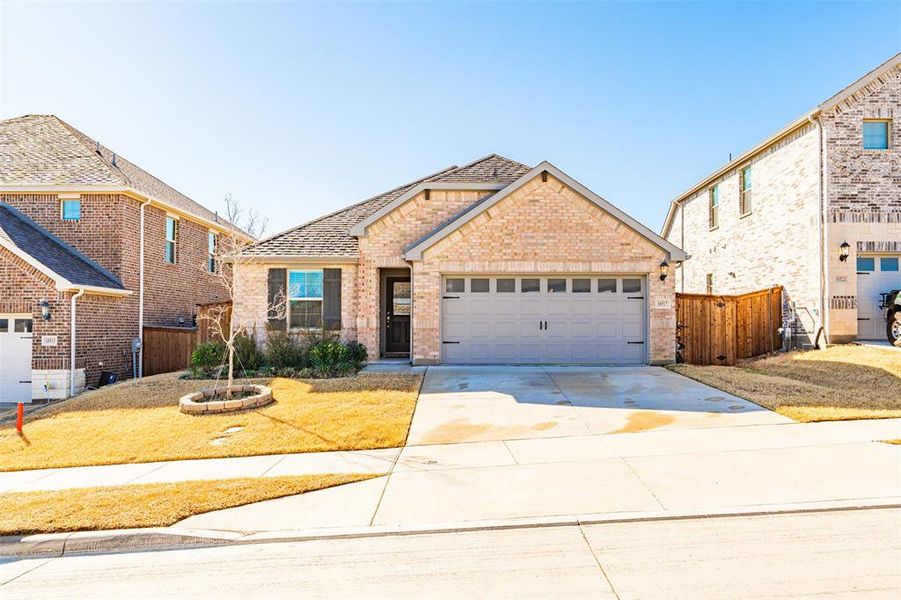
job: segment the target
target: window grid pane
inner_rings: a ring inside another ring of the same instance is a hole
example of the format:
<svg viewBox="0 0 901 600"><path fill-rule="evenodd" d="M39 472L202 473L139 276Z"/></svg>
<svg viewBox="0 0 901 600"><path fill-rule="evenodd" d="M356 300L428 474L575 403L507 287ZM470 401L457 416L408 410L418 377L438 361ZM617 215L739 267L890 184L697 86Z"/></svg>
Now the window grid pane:
<svg viewBox="0 0 901 600"><path fill-rule="evenodd" d="M875 257L858 257L856 263L856 270L859 272L871 272L875 270Z"/></svg>
<svg viewBox="0 0 901 600"><path fill-rule="evenodd" d="M289 328L296 328L317 329L322 327L322 304L321 300L291 300L289 303Z"/></svg>
<svg viewBox="0 0 901 600"><path fill-rule="evenodd" d="M515 279L506 278L502 279L496 279L496 291L502 293L515 292Z"/></svg>
<svg viewBox="0 0 901 600"><path fill-rule="evenodd" d="M641 292L641 279L623 279L623 293L636 293Z"/></svg>
<svg viewBox="0 0 901 600"><path fill-rule="evenodd" d="M521 279L521 293L525 293L540 292L540 279L535 279L530 278L528 279Z"/></svg>
<svg viewBox="0 0 901 600"><path fill-rule="evenodd" d="M598 293L617 293L617 279L598 279Z"/></svg>
<svg viewBox="0 0 901 600"><path fill-rule="evenodd" d="M863 124L863 141L864 149L884 150L888 148L888 121L865 121Z"/></svg>
<svg viewBox="0 0 901 600"><path fill-rule="evenodd" d="M548 293L566 293L566 279L553 278L548 280Z"/></svg>
<svg viewBox="0 0 901 600"><path fill-rule="evenodd" d="M470 291L474 293L485 293L489 292L489 279L483 278L473 278L470 282Z"/></svg>
<svg viewBox="0 0 901 600"><path fill-rule="evenodd" d="M591 291L591 280L583 278L574 278L572 281L572 293L586 293Z"/></svg>
<svg viewBox="0 0 901 600"><path fill-rule="evenodd" d="M445 285L445 291L448 293L463 293L465 290L465 280L461 278L447 278Z"/></svg>
<svg viewBox="0 0 901 600"><path fill-rule="evenodd" d="M880 270L883 272L894 272L899 270L899 258L895 257L882 257L880 260Z"/></svg>
<svg viewBox="0 0 901 600"><path fill-rule="evenodd" d="M291 271L289 274L289 299L323 299L323 271Z"/></svg>
<svg viewBox="0 0 901 600"><path fill-rule="evenodd" d="M14 333L28 333L32 332L32 328L33 322L31 319L14 319Z"/></svg>

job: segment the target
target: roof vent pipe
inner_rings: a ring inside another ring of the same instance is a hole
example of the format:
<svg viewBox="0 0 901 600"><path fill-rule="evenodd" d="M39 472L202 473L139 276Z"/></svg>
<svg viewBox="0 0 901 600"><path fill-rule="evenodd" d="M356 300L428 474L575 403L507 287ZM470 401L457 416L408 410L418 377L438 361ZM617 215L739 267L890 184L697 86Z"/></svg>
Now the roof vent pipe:
<svg viewBox="0 0 901 600"><path fill-rule="evenodd" d="M117 169L117 163L116 161L117 157L115 153L113 153L112 158L112 166L116 167Z"/></svg>
<svg viewBox="0 0 901 600"><path fill-rule="evenodd" d="M96 144L95 152L99 155L101 154L101 146L99 140L98 141L97 139Z"/></svg>

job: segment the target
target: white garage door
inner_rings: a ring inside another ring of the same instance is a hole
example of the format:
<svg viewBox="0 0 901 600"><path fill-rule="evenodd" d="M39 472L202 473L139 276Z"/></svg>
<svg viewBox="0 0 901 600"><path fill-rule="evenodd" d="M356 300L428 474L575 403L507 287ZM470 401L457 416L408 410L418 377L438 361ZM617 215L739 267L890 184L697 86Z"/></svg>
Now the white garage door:
<svg viewBox="0 0 901 600"><path fill-rule="evenodd" d="M645 318L646 312L646 282L644 277L603 275L531 276L491 275L453 276L443 277L442 324L443 363L567 363L644 364L646 360Z"/></svg>
<svg viewBox="0 0 901 600"><path fill-rule="evenodd" d="M27 315L0 315L0 403L23 402L31 402L32 326L32 318Z"/></svg>
<svg viewBox="0 0 901 600"><path fill-rule="evenodd" d="M901 259L898 255L878 255L874 256L857 256L858 339L885 339L886 331L885 321L880 308L881 302L881 294L896 289L901 289L901 272L898 267Z"/></svg>

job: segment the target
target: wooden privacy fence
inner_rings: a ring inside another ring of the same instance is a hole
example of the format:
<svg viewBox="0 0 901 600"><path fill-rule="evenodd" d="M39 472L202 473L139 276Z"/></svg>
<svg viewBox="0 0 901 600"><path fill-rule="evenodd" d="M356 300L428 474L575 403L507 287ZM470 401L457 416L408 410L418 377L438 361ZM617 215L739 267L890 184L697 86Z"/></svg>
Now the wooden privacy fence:
<svg viewBox="0 0 901 600"><path fill-rule="evenodd" d="M142 374L146 376L183 370L190 368L191 354L198 343L220 340L216 328L208 317L217 318L222 323L223 331L228 330L231 313L231 303L218 303L199 306L196 327L178 327L144 326Z"/></svg>
<svg viewBox="0 0 901 600"><path fill-rule="evenodd" d="M733 365L737 360L775 351L781 347L781 339L779 329L782 324L782 287L776 287L746 294L733 296L690 294L676 294L677 320L677 338L680 362L704 365Z"/></svg>

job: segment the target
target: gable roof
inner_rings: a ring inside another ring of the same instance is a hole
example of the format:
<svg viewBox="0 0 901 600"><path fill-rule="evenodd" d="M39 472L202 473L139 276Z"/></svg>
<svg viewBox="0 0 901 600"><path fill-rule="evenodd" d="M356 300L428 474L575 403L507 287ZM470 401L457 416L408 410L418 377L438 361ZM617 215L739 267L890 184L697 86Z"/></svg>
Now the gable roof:
<svg viewBox="0 0 901 600"><path fill-rule="evenodd" d="M544 161L523 175L517 180L496 193L488 196L471 205L431 232L405 249L404 258L408 260L420 260L424 251L505 198L545 171L550 174L649 241L668 252L672 261L683 261L687 259L685 252L604 199L548 162Z"/></svg>
<svg viewBox="0 0 901 600"><path fill-rule="evenodd" d="M134 191L167 207L224 229L233 227L230 223L157 178L53 115L26 115L19 117L0 121L0 189L10 190L39 191L43 188L55 191L103 191Z"/></svg>
<svg viewBox="0 0 901 600"><path fill-rule="evenodd" d="M477 189L500 189L516 179L516 173L529 168L520 163L492 154L460 167L454 165L335 212L274 235L245 250L245 256L316 258L344 260L355 259L358 255L359 246L356 232L362 223L377 220L424 189L466 189L473 186ZM482 183L482 177L494 178L495 183Z"/></svg>
<svg viewBox="0 0 901 600"><path fill-rule="evenodd" d="M702 190L714 181L810 123L823 112L834 109L845 101L851 100L861 92L866 92L870 85L889 76L901 75L901 53L898 53L845 88L742 154L727 163L685 191L672 201L661 229L662 236L667 235L674 219L676 206L684 200Z"/></svg>
<svg viewBox="0 0 901 600"><path fill-rule="evenodd" d="M19 257L55 281L57 289L63 291L83 288L90 291L120 295L131 294L123 286L121 280L112 273L51 233L11 206L5 203L0 203L0 245Z"/></svg>

